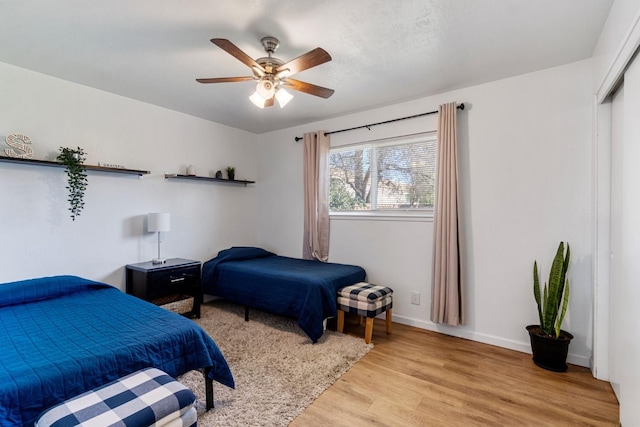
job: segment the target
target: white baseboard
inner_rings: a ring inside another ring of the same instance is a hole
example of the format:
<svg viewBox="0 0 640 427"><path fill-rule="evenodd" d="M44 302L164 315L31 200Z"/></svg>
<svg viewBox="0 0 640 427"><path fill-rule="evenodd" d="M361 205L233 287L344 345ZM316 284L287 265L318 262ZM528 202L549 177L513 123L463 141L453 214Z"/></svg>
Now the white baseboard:
<svg viewBox="0 0 640 427"><path fill-rule="evenodd" d="M393 313L393 321L402 324L461 338L483 343L513 350L529 354L531 354L530 342L523 342L511 340L495 336L444 325L439 325L432 322L397 315ZM568 353L567 362L578 366L589 367L589 357Z"/></svg>

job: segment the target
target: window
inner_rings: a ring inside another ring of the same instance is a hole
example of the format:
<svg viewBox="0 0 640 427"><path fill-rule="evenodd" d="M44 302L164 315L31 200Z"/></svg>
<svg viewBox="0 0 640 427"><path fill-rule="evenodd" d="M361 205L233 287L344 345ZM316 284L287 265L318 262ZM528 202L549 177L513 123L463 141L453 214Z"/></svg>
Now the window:
<svg viewBox="0 0 640 427"><path fill-rule="evenodd" d="M330 150L330 213L355 212L395 213L404 212L432 213L435 197L436 133L390 139L342 147L337 147Z"/></svg>

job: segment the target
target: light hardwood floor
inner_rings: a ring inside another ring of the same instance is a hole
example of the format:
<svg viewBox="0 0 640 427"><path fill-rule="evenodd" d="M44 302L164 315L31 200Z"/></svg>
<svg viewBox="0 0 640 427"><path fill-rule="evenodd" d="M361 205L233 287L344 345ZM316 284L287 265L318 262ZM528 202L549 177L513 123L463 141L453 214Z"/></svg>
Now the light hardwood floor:
<svg viewBox="0 0 640 427"><path fill-rule="evenodd" d="M609 383L594 379L587 368L571 365L566 373L554 373L538 368L527 354L436 333L394 323L392 334L386 335L384 320L376 319L373 336L374 349L338 380L289 425L294 426L563 426L571 425L588 426L619 426L619 406ZM359 325L356 317L348 317L345 323L345 332L364 338L364 326Z"/></svg>

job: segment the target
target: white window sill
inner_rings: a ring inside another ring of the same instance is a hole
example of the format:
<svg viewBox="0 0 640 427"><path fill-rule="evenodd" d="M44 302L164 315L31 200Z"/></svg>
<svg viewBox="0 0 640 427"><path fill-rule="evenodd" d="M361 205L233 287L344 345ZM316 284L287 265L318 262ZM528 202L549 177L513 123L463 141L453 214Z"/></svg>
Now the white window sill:
<svg viewBox="0 0 640 427"><path fill-rule="evenodd" d="M414 211L395 211L391 212L383 211L360 211L356 212L330 212L330 220L363 220L384 221L433 222L433 212L428 212L422 211L418 212Z"/></svg>

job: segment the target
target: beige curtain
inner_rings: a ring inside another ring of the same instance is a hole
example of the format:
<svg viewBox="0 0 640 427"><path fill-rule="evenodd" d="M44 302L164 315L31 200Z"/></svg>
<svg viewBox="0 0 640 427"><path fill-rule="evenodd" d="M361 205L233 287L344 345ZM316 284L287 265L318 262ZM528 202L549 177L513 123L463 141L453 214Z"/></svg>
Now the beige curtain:
<svg viewBox="0 0 640 427"><path fill-rule="evenodd" d="M436 323L443 323L451 325L465 324L464 284L462 262L461 201L459 186L457 137L456 128L456 103L449 103L440 106L439 111L438 134L438 161L436 179L437 186L434 219L433 272L431 320Z"/></svg>
<svg viewBox="0 0 640 427"><path fill-rule="evenodd" d="M303 161L304 185L304 220L303 259L316 259L324 262L328 261L329 241L329 183L328 170L330 139L323 130L317 132L304 134L304 157Z"/></svg>

